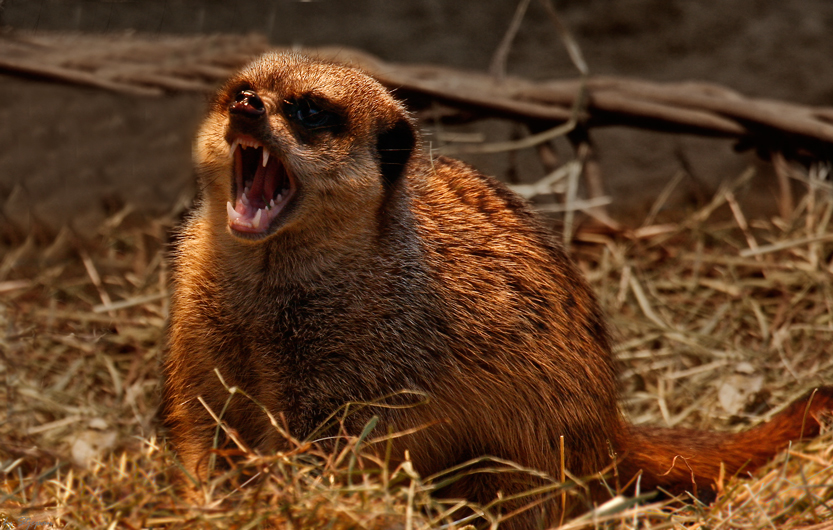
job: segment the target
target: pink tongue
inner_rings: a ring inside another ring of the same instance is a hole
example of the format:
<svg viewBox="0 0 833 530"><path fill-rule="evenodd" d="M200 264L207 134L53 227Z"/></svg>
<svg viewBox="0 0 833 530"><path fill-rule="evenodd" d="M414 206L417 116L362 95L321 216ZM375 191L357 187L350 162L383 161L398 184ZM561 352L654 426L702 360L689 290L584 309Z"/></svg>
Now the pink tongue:
<svg viewBox="0 0 833 530"><path fill-rule="evenodd" d="M243 190L239 190L239 195L235 205L234 210L248 218L253 217L256 212L259 208L265 208L269 200L273 197L275 185L275 176L267 177L268 171L276 171L272 161L269 161L266 167L259 165L255 173L254 178L250 185L249 191L245 193L248 205L242 201Z"/></svg>
<svg viewBox="0 0 833 530"><path fill-rule="evenodd" d="M249 200L253 207L258 208L265 207L267 203L262 200L262 197L271 197L271 194L264 194L264 185L266 180L265 175L266 177L267 168L259 165L254 177L250 190L247 194Z"/></svg>

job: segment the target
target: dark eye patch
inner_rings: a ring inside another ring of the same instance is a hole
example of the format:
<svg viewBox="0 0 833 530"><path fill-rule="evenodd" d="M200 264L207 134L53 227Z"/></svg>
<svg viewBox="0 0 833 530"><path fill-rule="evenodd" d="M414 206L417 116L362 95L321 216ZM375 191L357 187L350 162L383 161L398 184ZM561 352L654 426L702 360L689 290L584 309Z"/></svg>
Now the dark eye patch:
<svg viewBox="0 0 833 530"><path fill-rule="evenodd" d="M334 128L342 125L342 117L339 113L325 108L310 97L303 97L295 100L285 100L286 111L289 118L311 132Z"/></svg>

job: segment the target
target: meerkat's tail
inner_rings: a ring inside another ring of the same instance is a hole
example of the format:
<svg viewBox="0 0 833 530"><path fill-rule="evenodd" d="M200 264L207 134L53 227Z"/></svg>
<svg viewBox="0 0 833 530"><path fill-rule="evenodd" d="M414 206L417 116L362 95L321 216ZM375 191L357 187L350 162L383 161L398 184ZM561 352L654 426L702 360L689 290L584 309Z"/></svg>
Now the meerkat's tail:
<svg viewBox="0 0 833 530"><path fill-rule="evenodd" d="M735 433L628 426L628 433L619 444L617 469L621 486L638 476L639 489L643 492L660 488L672 494L691 493L704 501L714 498L715 485L721 476L721 465L725 478L753 471L793 443L817 436L820 432L822 417L833 412L833 385L814 390L765 423L743 432ZM636 486L635 480L626 489L632 493Z"/></svg>

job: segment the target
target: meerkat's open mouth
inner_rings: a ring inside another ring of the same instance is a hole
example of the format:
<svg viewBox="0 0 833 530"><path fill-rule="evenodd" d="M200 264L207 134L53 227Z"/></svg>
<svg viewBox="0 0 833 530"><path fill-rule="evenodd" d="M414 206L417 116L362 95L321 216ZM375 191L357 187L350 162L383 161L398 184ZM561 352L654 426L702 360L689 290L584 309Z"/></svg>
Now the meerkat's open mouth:
<svg viewBox="0 0 833 530"><path fill-rule="evenodd" d="M256 235L266 233L272 222L289 202L296 189L295 181L289 174L281 161L270 153L263 145L249 137L238 137L231 142L230 151L233 161L234 177L232 187L234 202L228 201L227 206L229 225L235 231Z"/></svg>

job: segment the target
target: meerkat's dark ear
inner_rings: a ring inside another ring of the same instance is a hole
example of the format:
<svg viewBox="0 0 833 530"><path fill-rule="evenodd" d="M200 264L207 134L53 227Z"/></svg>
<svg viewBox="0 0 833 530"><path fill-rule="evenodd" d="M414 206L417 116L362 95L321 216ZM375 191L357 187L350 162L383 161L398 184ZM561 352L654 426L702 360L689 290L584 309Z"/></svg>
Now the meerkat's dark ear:
<svg viewBox="0 0 833 530"><path fill-rule="evenodd" d="M414 124L404 116L390 128L380 133L377 139L377 149L379 156L381 172L385 185L391 185L400 177L413 152L416 142L416 132Z"/></svg>

